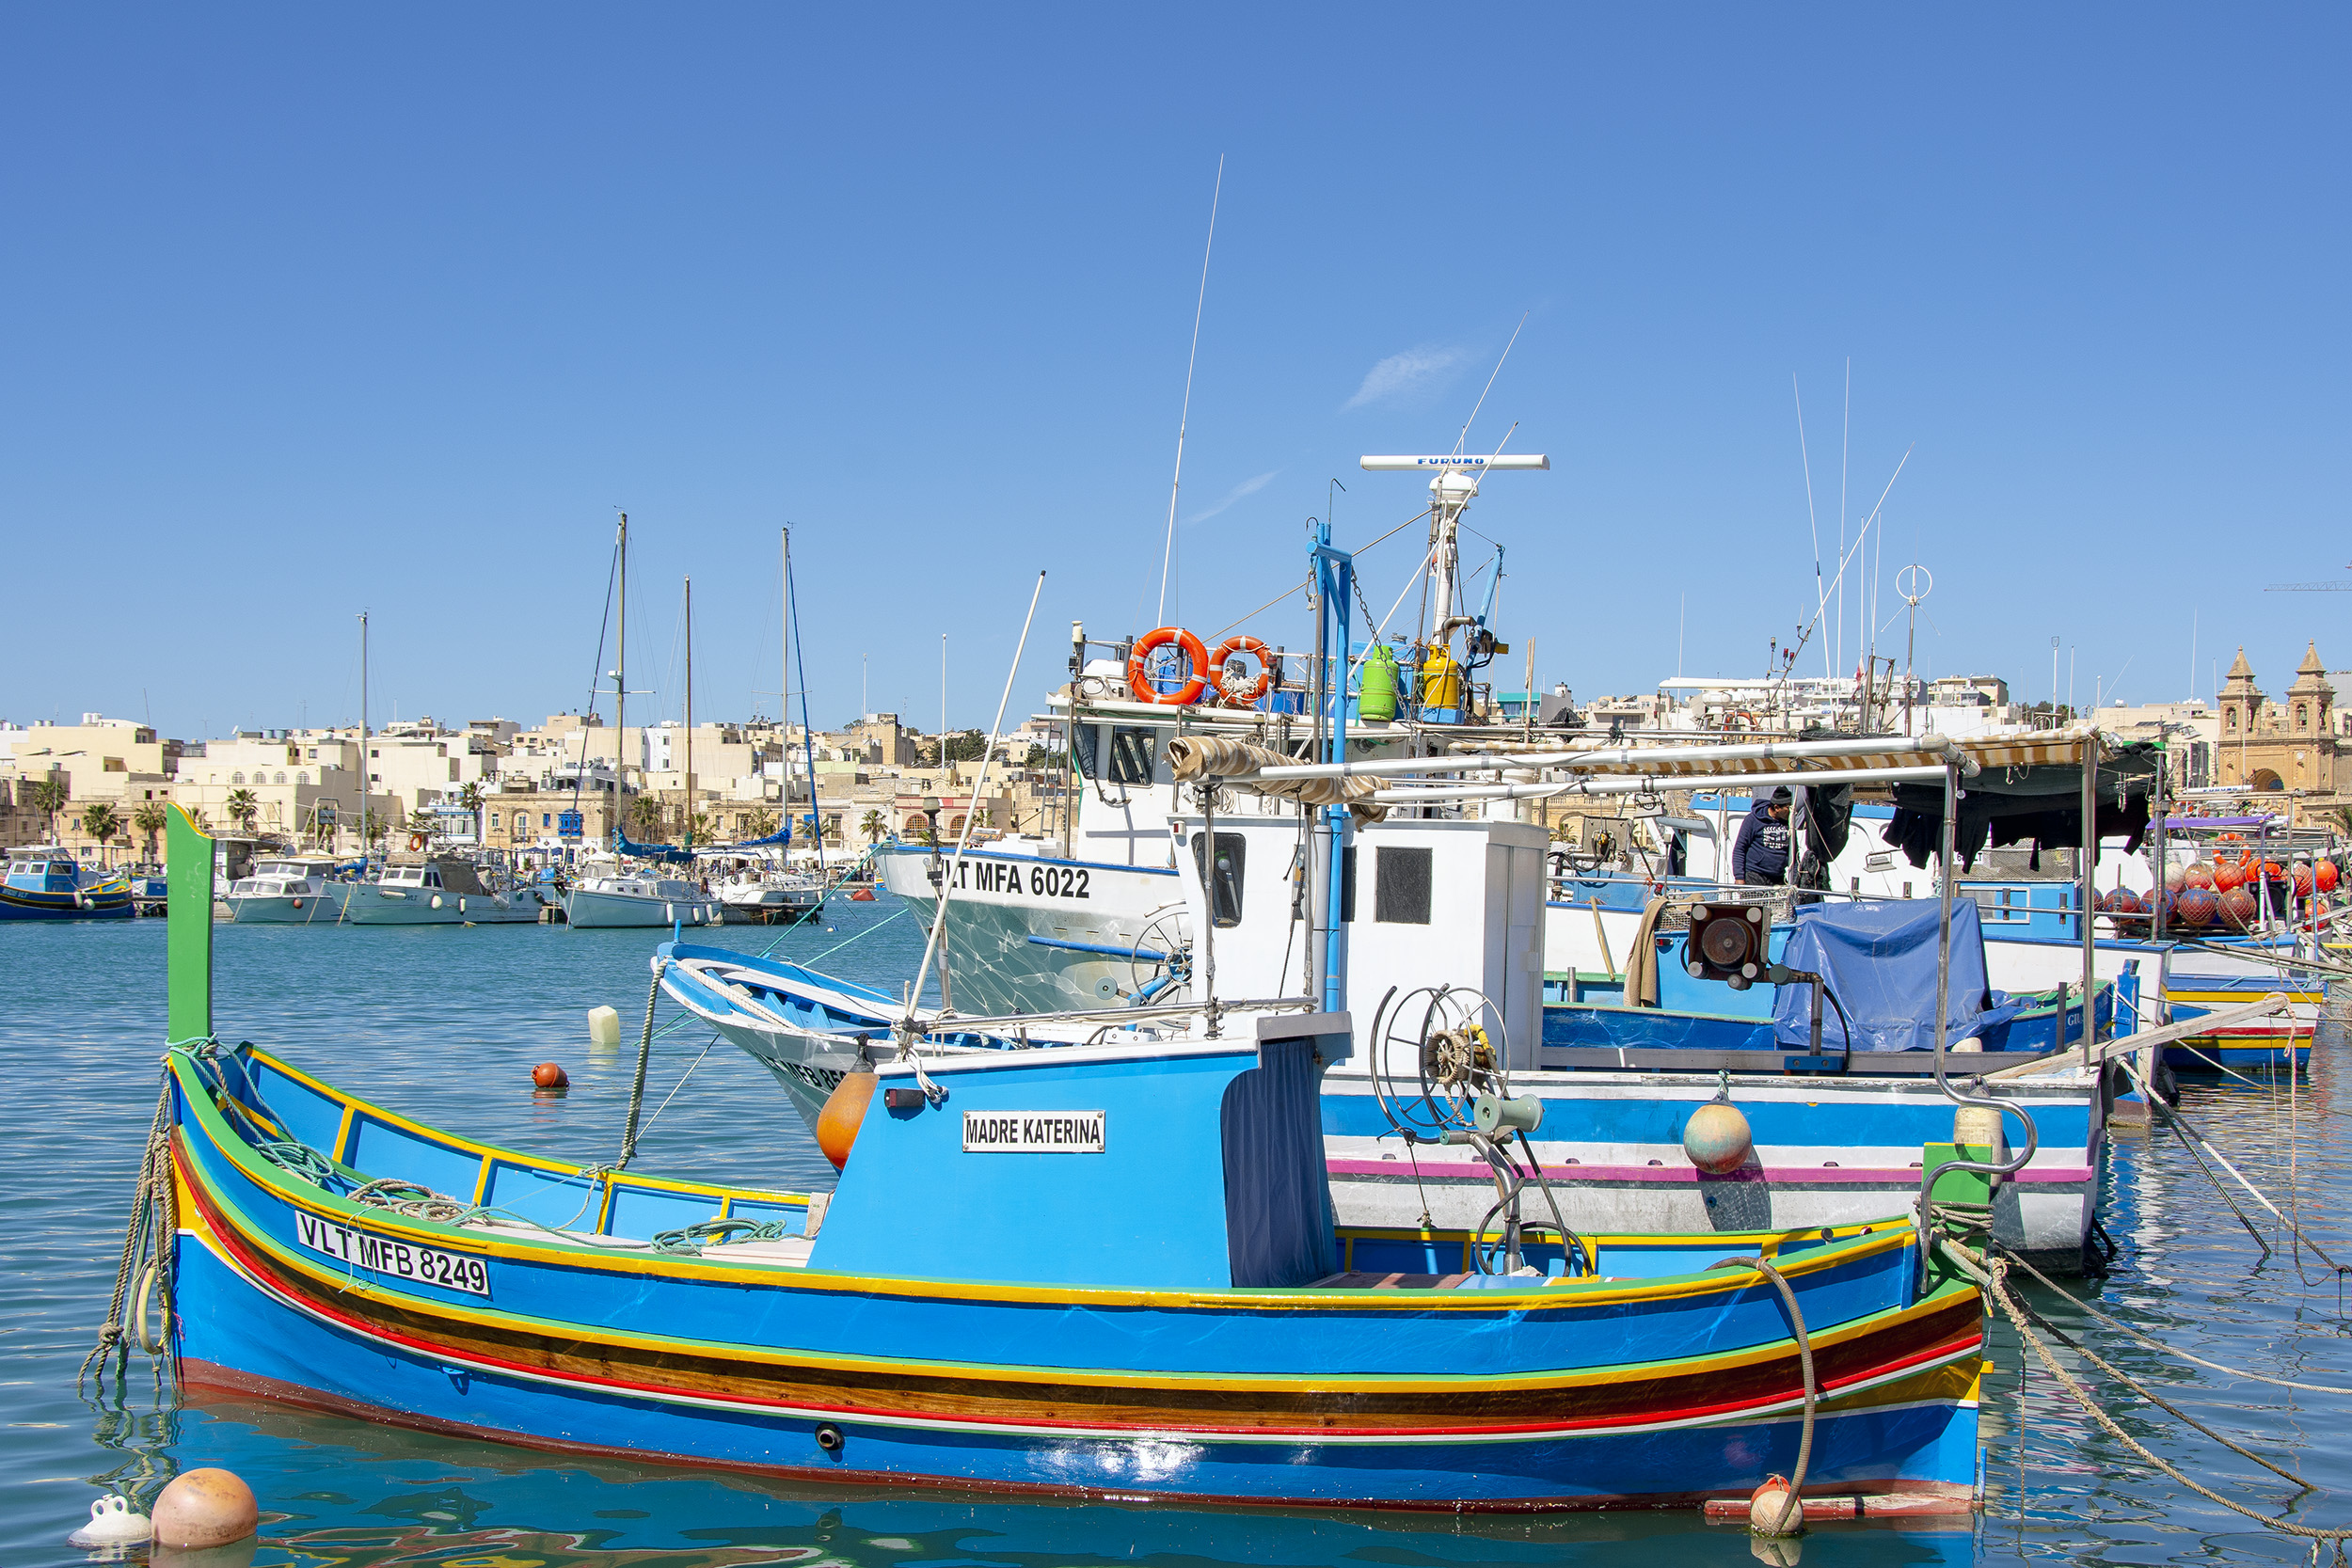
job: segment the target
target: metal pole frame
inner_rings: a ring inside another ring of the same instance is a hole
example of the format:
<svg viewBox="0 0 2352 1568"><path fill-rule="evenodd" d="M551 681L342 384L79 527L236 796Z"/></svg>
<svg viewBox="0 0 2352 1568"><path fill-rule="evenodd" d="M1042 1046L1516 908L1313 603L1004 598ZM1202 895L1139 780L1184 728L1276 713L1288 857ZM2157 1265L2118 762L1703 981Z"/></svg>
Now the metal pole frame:
<svg viewBox="0 0 2352 1568"><path fill-rule="evenodd" d="M2038 1148L2038 1129L2031 1115L2018 1102L1979 1094L1963 1094L1949 1083L1947 1073L1950 1007L1951 927L1957 872L1957 814L1960 796L1958 767L1947 765L1944 788L1944 809L1939 864L1939 939L1933 1070L1937 1089L1956 1106L1986 1108L2016 1115L2025 1126L2026 1148L2006 1164L1959 1158L1923 1169L1915 1219L1921 1283L1925 1281L1931 1248L1932 1216L1931 1194L1936 1181L1945 1172L1973 1172L1994 1177L2013 1175L2027 1164Z"/></svg>
<svg viewBox="0 0 2352 1568"><path fill-rule="evenodd" d="M2080 860L2083 1024L2083 1041L2087 1047L2096 1040L2095 1005L2095 958L2097 897L2095 873L2099 837L2095 822L2098 768L2102 747L2095 726L2085 737L2081 749L2080 805L2082 814ZM2058 1046L2065 1046L2063 1014L2058 1021Z"/></svg>
<svg viewBox="0 0 2352 1568"><path fill-rule="evenodd" d="M1354 587L1353 554L1331 546L1328 521L1317 523L1310 551L1320 597L1319 632L1327 624L1337 635L1329 648L1325 676L1330 721L1323 761L1328 766L1344 766L1346 739L1346 685L1344 674L1350 656L1350 610ZM1327 862L1319 879L1322 912L1323 962L1320 967L1322 1007L1328 1013L1344 1009L1344 942L1343 924L1345 853L1352 815L1344 805L1323 807L1320 837L1324 839Z"/></svg>

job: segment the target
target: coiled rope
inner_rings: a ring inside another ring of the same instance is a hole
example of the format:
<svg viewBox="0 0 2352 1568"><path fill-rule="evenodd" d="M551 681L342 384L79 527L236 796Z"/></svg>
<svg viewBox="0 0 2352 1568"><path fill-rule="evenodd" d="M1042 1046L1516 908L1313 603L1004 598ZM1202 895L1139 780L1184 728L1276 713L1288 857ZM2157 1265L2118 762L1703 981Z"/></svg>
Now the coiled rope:
<svg viewBox="0 0 2352 1568"><path fill-rule="evenodd" d="M668 1254L696 1254L706 1245L723 1245L737 1243L782 1240L789 1234L782 1221L758 1222L737 1218L718 1218L656 1233L650 1244L655 1252Z"/></svg>

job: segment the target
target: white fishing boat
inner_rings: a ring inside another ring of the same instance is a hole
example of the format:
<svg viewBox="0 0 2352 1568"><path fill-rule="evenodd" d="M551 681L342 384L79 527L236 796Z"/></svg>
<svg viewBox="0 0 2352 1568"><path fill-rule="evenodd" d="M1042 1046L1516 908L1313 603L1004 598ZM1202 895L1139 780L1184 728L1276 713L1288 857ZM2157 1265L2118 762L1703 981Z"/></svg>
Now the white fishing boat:
<svg viewBox="0 0 2352 1568"><path fill-rule="evenodd" d="M771 870L741 872L714 884L725 922L732 924L795 924L815 918L821 914L826 888L821 879L797 872Z"/></svg>
<svg viewBox="0 0 2352 1568"><path fill-rule="evenodd" d="M257 924L335 925L341 920L354 884L332 878L335 863L328 857L265 856L258 858L249 873L232 882L221 900L236 923Z"/></svg>
<svg viewBox="0 0 2352 1568"><path fill-rule="evenodd" d="M358 884L352 891L345 913L350 924L368 926L477 925L538 923L547 905L535 887L511 885L496 868L480 866L460 858L441 857L415 864L387 866L378 880Z"/></svg>
<svg viewBox="0 0 2352 1568"><path fill-rule="evenodd" d="M961 1009L1001 1014L1176 1001L1186 995L1195 933L1184 909L1170 823L1185 807L1168 760L1170 742L1181 736L1232 739L1300 755L1318 733L1306 698L1319 669L1345 670L1350 759L1412 756L1460 743L1521 741L1540 733L1531 723L1479 722L1494 709L1482 672L1511 650L1490 627L1502 551L1465 575L1460 549L1460 519L1487 474L1549 467L1543 454L1459 454L1363 458L1365 469L1429 473L1427 548L1406 587L1426 582L1427 617L1409 635L1363 626L1343 662L1330 648L1293 652L1241 634L1210 647L1189 631L1170 626L1116 641L1090 640L1073 625L1067 684L1048 700L1066 735L1058 822L1051 832L1000 837L966 853L950 887L941 966L953 1001ZM874 855L881 881L929 916L937 907L946 857L929 844L893 844ZM1292 803L1232 791L1216 808L1237 816L1289 815Z"/></svg>

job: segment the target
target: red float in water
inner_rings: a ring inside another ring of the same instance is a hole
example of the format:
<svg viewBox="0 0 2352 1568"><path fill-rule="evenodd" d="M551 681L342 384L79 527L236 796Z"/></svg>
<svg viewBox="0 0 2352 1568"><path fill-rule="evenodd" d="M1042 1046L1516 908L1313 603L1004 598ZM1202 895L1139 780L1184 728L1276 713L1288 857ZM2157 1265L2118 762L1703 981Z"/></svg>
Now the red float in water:
<svg viewBox="0 0 2352 1568"><path fill-rule="evenodd" d="M564 1087L568 1085L568 1076L559 1064L550 1061L539 1064L531 1070L533 1084L542 1089Z"/></svg>

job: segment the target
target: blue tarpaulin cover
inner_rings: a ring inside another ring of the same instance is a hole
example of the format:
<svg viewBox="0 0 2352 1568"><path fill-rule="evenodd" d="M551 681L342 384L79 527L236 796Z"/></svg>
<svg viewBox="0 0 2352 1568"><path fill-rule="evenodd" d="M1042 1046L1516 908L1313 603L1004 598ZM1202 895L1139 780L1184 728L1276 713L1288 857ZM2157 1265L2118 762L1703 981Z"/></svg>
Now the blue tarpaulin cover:
<svg viewBox="0 0 2352 1568"><path fill-rule="evenodd" d="M1800 909L1782 960L1790 968L1820 974L1851 1026L1851 1050L1876 1053L1933 1048L1940 908L1932 899L1819 903ZM2016 1009L2004 994L1990 992L1978 908L1970 899L1953 904L1948 1040L1955 1041L2001 1021ZM1799 983L1778 988L1773 1015L1774 1038L1781 1046L1803 1048L1809 1042L1810 985ZM1825 1004L1821 1044L1825 1053L1846 1050L1845 1032L1836 1009Z"/></svg>

